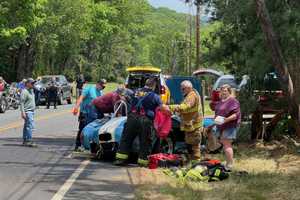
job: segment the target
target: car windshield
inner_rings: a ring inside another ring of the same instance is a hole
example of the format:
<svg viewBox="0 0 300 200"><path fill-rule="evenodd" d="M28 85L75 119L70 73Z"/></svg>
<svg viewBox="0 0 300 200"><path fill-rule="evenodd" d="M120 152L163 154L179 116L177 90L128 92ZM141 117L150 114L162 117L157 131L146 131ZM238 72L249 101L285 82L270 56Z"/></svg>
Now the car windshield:
<svg viewBox="0 0 300 200"><path fill-rule="evenodd" d="M225 79L220 79L217 84L216 84L214 88L216 89L221 87L222 85L227 84L231 86L233 88L238 88L238 86L235 81L235 79L229 79L223 78Z"/></svg>
<svg viewBox="0 0 300 200"><path fill-rule="evenodd" d="M44 84L48 83L54 78L52 77L42 77L41 79L41 83ZM56 82L60 81L59 80L59 78L57 77L55 77Z"/></svg>

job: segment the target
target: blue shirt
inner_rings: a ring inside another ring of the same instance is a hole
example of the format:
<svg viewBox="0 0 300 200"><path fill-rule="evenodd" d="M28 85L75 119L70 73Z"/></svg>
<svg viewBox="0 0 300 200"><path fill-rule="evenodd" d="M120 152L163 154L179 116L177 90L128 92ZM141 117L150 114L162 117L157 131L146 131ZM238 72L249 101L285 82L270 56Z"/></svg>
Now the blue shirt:
<svg viewBox="0 0 300 200"><path fill-rule="evenodd" d="M147 117L150 117L148 118L153 119L155 114L155 109L163 104L162 103L160 96L154 92L150 89L146 88L142 88L140 91L140 92L144 92L145 97L142 102L142 106L144 109L146 113Z"/></svg>
<svg viewBox="0 0 300 200"><path fill-rule="evenodd" d="M94 86L90 85L86 85L88 86L85 86L82 92L82 96L84 97L83 101L81 103L80 108L80 112L84 113L88 113L90 109L92 100L100 96L102 96L102 91L98 89Z"/></svg>
<svg viewBox="0 0 300 200"><path fill-rule="evenodd" d="M19 82L19 84L18 82L16 87L21 90L25 89L25 84L23 82Z"/></svg>

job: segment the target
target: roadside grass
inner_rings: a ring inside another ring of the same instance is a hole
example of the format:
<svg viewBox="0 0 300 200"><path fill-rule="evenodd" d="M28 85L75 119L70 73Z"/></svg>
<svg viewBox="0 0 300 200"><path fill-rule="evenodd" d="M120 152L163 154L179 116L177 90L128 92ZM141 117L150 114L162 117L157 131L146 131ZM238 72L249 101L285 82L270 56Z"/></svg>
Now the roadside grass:
<svg viewBox="0 0 300 200"><path fill-rule="evenodd" d="M109 82L108 84L107 82L105 89L104 88L104 93L110 92L116 90L120 84L113 82Z"/></svg>
<svg viewBox="0 0 300 200"><path fill-rule="evenodd" d="M214 116L214 111L211 110L209 104L210 101L209 100L205 100L204 103L204 115L207 116Z"/></svg>
<svg viewBox="0 0 300 200"><path fill-rule="evenodd" d="M294 149L282 144L274 143L274 144L251 146L243 144L239 145L235 150L236 157L234 170L231 174L229 179L219 182L181 182L174 178L164 175L161 170L133 169L130 172L134 178L134 184L136 187L136 199L151 199L189 199L193 200L210 199L217 200L221 199L240 200L266 200L270 199L279 200L283 199L290 200L296 200L300 198L300 156ZM241 176L237 171L248 171L249 174ZM218 155L213 157L223 160L223 155Z"/></svg>

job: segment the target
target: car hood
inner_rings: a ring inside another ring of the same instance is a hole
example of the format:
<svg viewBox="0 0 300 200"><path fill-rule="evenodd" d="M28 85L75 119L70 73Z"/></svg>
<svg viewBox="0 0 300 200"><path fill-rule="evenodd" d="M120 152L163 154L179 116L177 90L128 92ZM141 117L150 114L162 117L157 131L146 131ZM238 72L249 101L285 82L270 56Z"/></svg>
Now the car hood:
<svg viewBox="0 0 300 200"><path fill-rule="evenodd" d="M212 69L203 68L199 69L193 72L193 75L196 76L212 75L213 76L219 77L223 75L224 75L224 73L220 71L217 71L213 69Z"/></svg>
<svg viewBox="0 0 300 200"><path fill-rule="evenodd" d="M116 117L111 119L102 126L99 130L98 134L110 133L112 137L112 139L111 141L117 142L119 143L121 139L121 137L124 127L125 122L127 121L127 117Z"/></svg>

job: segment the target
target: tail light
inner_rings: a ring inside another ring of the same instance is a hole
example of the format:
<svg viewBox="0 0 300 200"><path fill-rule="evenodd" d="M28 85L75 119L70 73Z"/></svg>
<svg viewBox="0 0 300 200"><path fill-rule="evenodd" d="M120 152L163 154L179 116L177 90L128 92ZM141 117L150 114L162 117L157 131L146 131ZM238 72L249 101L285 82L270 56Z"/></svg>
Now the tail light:
<svg viewBox="0 0 300 200"><path fill-rule="evenodd" d="M259 101L267 101L268 100L267 96L259 96Z"/></svg>
<svg viewBox="0 0 300 200"><path fill-rule="evenodd" d="M166 94L166 87L165 86L161 86L160 90L160 94Z"/></svg>
<svg viewBox="0 0 300 200"><path fill-rule="evenodd" d="M283 97L284 95L283 91L281 90L277 91L276 92L276 96L279 97Z"/></svg>

